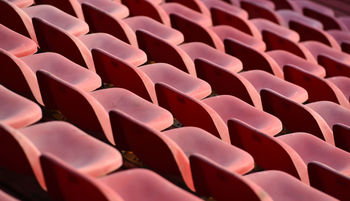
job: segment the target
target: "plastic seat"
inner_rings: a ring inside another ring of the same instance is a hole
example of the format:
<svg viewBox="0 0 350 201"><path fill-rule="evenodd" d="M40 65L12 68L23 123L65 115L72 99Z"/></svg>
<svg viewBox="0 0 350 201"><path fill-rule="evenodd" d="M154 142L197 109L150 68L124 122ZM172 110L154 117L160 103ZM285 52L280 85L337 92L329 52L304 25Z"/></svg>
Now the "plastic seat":
<svg viewBox="0 0 350 201"><path fill-rule="evenodd" d="M326 72L324 68L318 64L312 63L301 58L289 52L282 50L273 50L266 53L273 59L274 59L281 69L282 70L283 70L285 66L293 66L299 69L301 69L311 74L322 78L326 76Z"/></svg>
<svg viewBox="0 0 350 201"><path fill-rule="evenodd" d="M348 77L340 76L334 76L336 77L331 77L326 79L331 82L337 86L344 95L346 99L350 101L350 79Z"/></svg>
<svg viewBox="0 0 350 201"><path fill-rule="evenodd" d="M44 103L52 108L58 109L71 121L96 137L104 140L106 139L113 144L115 143L112 134L108 112L112 110L119 110L124 112L151 127L158 130L162 130L172 125L173 121L172 115L167 111L147 101L125 89L119 88L111 88L94 91L89 93L70 85L66 82L45 71L38 71L37 73L40 89L42 93Z"/></svg>
<svg viewBox="0 0 350 201"><path fill-rule="evenodd" d="M0 104L0 123L16 128L19 128L27 126L41 119L42 115L41 109L38 105L31 101L11 91L4 87L5 86L0 85L0 97L1 95Z"/></svg>
<svg viewBox="0 0 350 201"><path fill-rule="evenodd" d="M136 47L138 47L136 36L131 29L122 19L115 17L109 13L91 4L84 4L86 3L82 4L82 8L85 20L88 24L90 29L90 32L95 33L101 32L110 34L111 35L119 39Z"/></svg>
<svg viewBox="0 0 350 201"><path fill-rule="evenodd" d="M132 16L146 16L151 18L159 22L168 26L171 26L170 19L166 12L164 11L159 3L160 2L155 2L152 0L121 0L123 4L127 6L129 9L131 17Z"/></svg>
<svg viewBox="0 0 350 201"><path fill-rule="evenodd" d="M83 21L71 16L64 12L52 6L48 5L39 5L21 9L10 3L5 1L0 1L0 22L4 25L13 30L25 36L30 38L35 41L37 41L32 22L32 18L35 17L45 20L54 25L59 27L76 36L82 35L88 33L89 29L88 25Z"/></svg>
<svg viewBox="0 0 350 201"><path fill-rule="evenodd" d="M327 32L334 37L333 38L338 42L339 46L340 45L343 52L348 53L350 54L350 33L345 31L335 30L331 30Z"/></svg>
<svg viewBox="0 0 350 201"><path fill-rule="evenodd" d="M286 26L295 31L299 33L300 37L300 41L317 41L329 46L337 50L341 50L340 46L339 45L333 37L325 31L323 31L323 27L322 24L315 20L311 18L306 17L296 12L294 12L286 10L276 12L284 19L285 23L285 27Z"/></svg>
<svg viewBox="0 0 350 201"><path fill-rule="evenodd" d="M99 178L94 178L77 171L58 159L50 155L43 155L41 158L41 162L47 183L52 184L52 187L49 186L49 192L52 197L62 200L72 201L82 199L88 201L98 200L103 201L113 200L117 201L134 200L157 201L166 200L173 201L180 200L199 201L200 199L176 186L157 174L149 170L143 169L132 169L118 172Z"/></svg>
<svg viewBox="0 0 350 201"><path fill-rule="evenodd" d="M298 43L300 38L298 33L287 28L278 25L264 19L254 19L250 21L257 27L257 28L261 33L264 41L267 47L267 51L274 50L284 50L292 53L296 55L313 63L317 63L311 54L308 49Z"/></svg>
<svg viewBox="0 0 350 201"><path fill-rule="evenodd" d="M349 99L345 97L339 88L334 84L326 79L321 78L310 74L300 69L296 68L292 66L286 66L284 69L285 79L289 81L306 89L309 95L308 102L312 102L324 100L331 101L350 109Z"/></svg>
<svg viewBox="0 0 350 201"><path fill-rule="evenodd" d="M350 17L346 16L341 16L337 18L347 29L348 33L350 30Z"/></svg>
<svg viewBox="0 0 350 201"><path fill-rule="evenodd" d="M209 27L212 23L209 17L195 11L189 8L177 3L166 3L161 5L162 7L169 16L171 21L171 26L176 29L182 32L184 36L186 42L202 42L207 44L219 50L220 51L224 52L224 46L219 38Z"/></svg>
<svg viewBox="0 0 350 201"><path fill-rule="evenodd" d="M329 47L323 44L316 42L310 41L308 42L303 42L304 46L309 49L312 54L319 64L324 67L326 71L327 77L339 76L343 76L350 77L350 56L347 54Z"/></svg>
<svg viewBox="0 0 350 201"><path fill-rule="evenodd" d="M282 22L282 18L274 12L274 4L271 5L273 6L269 6L269 1L264 1L244 0L240 0L240 7L247 11L250 19L261 18L265 19L277 24L281 24Z"/></svg>
<svg viewBox="0 0 350 201"><path fill-rule="evenodd" d="M124 18L128 16L129 15L129 11L127 7L120 3L120 1L98 0L36 0L36 4L48 4L53 6L73 16L75 16L79 18L80 19L84 20L84 15L82 9L82 4L89 4L101 9L102 10L117 18Z"/></svg>
<svg viewBox="0 0 350 201"><path fill-rule="evenodd" d="M207 132L201 129L193 127L185 127L168 130L161 133L147 127L121 113L111 112L111 121L114 129L123 131L115 134L116 141L123 144L120 146L132 151L146 164L159 172L174 176L181 177L189 188L194 191L192 178L189 161L189 157L194 154L201 155L207 157L215 163L228 170L239 174L243 174L249 171L253 168L254 164L253 158L245 152L218 139Z"/></svg>
<svg viewBox="0 0 350 201"><path fill-rule="evenodd" d="M272 75L264 71L258 70L253 70L249 71L246 71L239 74L243 76L243 77L247 79L255 88L259 93L262 89L269 89L278 93L289 99L299 103L302 103L308 100L308 92L304 89L292 83L279 78Z"/></svg>
<svg viewBox="0 0 350 201"><path fill-rule="evenodd" d="M92 72L56 53L47 52L23 57L19 59L7 52L0 50L1 60L8 65L0 70L0 76L2 81L0 83L14 91L24 96L35 100L42 105L44 105L42 99L40 91L35 73L39 70L45 70L66 81L70 84L85 91L93 91L101 86L101 80L99 76Z"/></svg>
<svg viewBox="0 0 350 201"><path fill-rule="evenodd" d="M165 2L173 2L181 4L185 6L203 14L207 16L210 16L210 12L202 0L165 0Z"/></svg>
<svg viewBox="0 0 350 201"><path fill-rule="evenodd" d="M214 25L228 25L233 27L256 38L260 39L262 37L261 36L256 28L252 25L248 19L248 15L247 12L242 9L239 8L229 4L220 0L203 0L203 1L210 10L212 18L213 24Z"/></svg>
<svg viewBox="0 0 350 201"><path fill-rule="evenodd" d="M0 191L0 199L4 201L18 201L18 199L16 199L13 197L9 195L1 190Z"/></svg>
<svg viewBox="0 0 350 201"><path fill-rule="evenodd" d="M37 51L37 45L35 42L28 38L12 30L1 24L0 25L0 39L1 37L0 44L0 48L10 52L16 56L21 57L33 54Z"/></svg>
<svg viewBox="0 0 350 201"><path fill-rule="evenodd" d="M122 158L120 153L112 147L89 136L69 123L56 121L50 121L52 122L42 123L16 130L10 128L4 125L0 127L2 148L1 155L2 161L1 166L16 172L33 174L43 189L47 189L45 183L41 167L39 163L39 157L44 153L49 153L54 155L69 164L74 168L85 174L97 177L113 171L122 165ZM14 155L4 154L9 151Z"/></svg>
<svg viewBox="0 0 350 201"><path fill-rule="evenodd" d="M262 39L263 38L258 39L241 31L230 26L224 25L220 25L218 26L211 27L214 31L224 43L225 39L229 39L231 38L235 40L237 40L254 49L260 51L265 51L266 49L266 45Z"/></svg>
<svg viewBox="0 0 350 201"><path fill-rule="evenodd" d="M275 9L278 10L288 10L299 11L300 9L295 3L294 1L288 0L267 0L273 2L275 6Z"/></svg>
<svg viewBox="0 0 350 201"><path fill-rule="evenodd" d="M151 18L143 16L137 16L133 17L130 17L124 20L124 21L135 33L139 30L143 30L143 31L151 33L166 41L175 45L178 45L184 42L184 37L182 33L177 30L171 28L154 20Z"/></svg>
<svg viewBox="0 0 350 201"><path fill-rule="evenodd" d="M286 129L290 132L306 132L311 134L331 144L334 144L334 139L333 134L331 130L323 118L313 110L306 106L288 99L277 93L267 89L265 89L260 91L262 103L264 111L265 111L275 116L281 120L284 127Z"/></svg>
<svg viewBox="0 0 350 201"><path fill-rule="evenodd" d="M34 0L7 0L10 2L21 8L27 7L33 4L34 4Z"/></svg>

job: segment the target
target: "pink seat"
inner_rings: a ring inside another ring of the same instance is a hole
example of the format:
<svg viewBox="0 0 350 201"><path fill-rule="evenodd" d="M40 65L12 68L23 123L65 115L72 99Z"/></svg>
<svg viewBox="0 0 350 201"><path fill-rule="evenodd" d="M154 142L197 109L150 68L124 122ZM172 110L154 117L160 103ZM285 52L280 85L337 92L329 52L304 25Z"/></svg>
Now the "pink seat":
<svg viewBox="0 0 350 201"><path fill-rule="evenodd" d="M299 33L300 37L300 41L317 41L329 46L337 50L340 50L341 48L333 37L325 31L323 31L323 27L322 24L315 20L311 18L306 17L296 12L294 12L286 10L281 10L283 11L278 11L278 14L283 18L285 22L285 26L286 26L295 31Z"/></svg>
<svg viewBox="0 0 350 201"><path fill-rule="evenodd" d="M336 18L346 27L348 32L350 31L350 17L346 16L343 16Z"/></svg>
<svg viewBox="0 0 350 201"><path fill-rule="evenodd" d="M264 111L265 111L275 116L281 120L284 127L286 129L290 132L306 132L312 134L325 141L331 144L334 144L334 138L331 130L323 118L318 114L310 108L304 105L300 104L288 99L277 93L270 90L263 90L260 92Z"/></svg>
<svg viewBox="0 0 350 201"><path fill-rule="evenodd" d="M288 10L299 11L300 9L295 3L293 0L267 0L273 2L275 6L275 9L278 10L285 10L283 9Z"/></svg>
<svg viewBox="0 0 350 201"><path fill-rule="evenodd" d="M15 93L11 91L0 85L0 97L1 95L0 104L0 122L5 125L5 124L15 128L19 128L27 126L41 119L42 115L41 109L38 105Z"/></svg>
<svg viewBox="0 0 350 201"><path fill-rule="evenodd" d="M181 44L184 40L184 37L182 33L177 30L171 28L154 20L151 18L143 16L137 16L133 17L129 17L123 21L136 33L138 30L142 30L146 32L149 32L170 43L177 45Z"/></svg>
<svg viewBox="0 0 350 201"><path fill-rule="evenodd" d="M223 95L208 98L203 100L202 102L212 108L222 119L227 124L228 120L233 118L238 120L244 122L260 131L268 134L269 135L273 136L279 133L282 129L282 124L280 120L273 116L252 106L233 96Z"/></svg>
<svg viewBox="0 0 350 201"><path fill-rule="evenodd" d="M255 88L259 93L262 89L269 89L278 93L289 99L299 103L302 103L308 100L308 92L304 89L294 84L274 76L266 72L259 70L252 70L250 71L246 71L239 74L243 76L243 77L247 79Z"/></svg>
<svg viewBox="0 0 350 201"><path fill-rule="evenodd" d="M240 0L240 7L244 9L249 13L249 17L250 19L261 18L265 19L277 24L281 24L282 22L282 18L274 12L274 4L267 4L271 2L267 1L263 1L265 0L260 1L250 0Z"/></svg>
<svg viewBox="0 0 350 201"><path fill-rule="evenodd" d="M158 132L143 125L121 113L111 112L111 120L113 127L117 132L115 136L121 147L132 151L146 164L159 172L182 178L190 189L194 191L193 183L189 161L189 157L194 154L200 155L208 158L228 171L243 174L249 171L253 168L253 158L248 154L243 151L220 140L213 136L209 133L201 129L193 127L185 127L168 130L162 133ZM118 130L123 131L118 133Z"/></svg>
<svg viewBox="0 0 350 201"><path fill-rule="evenodd" d="M181 4L185 6L203 14L207 16L210 16L210 12L203 2L202 0L165 0L165 2L173 2Z"/></svg>
<svg viewBox="0 0 350 201"><path fill-rule="evenodd" d="M333 38L338 42L339 46L340 45L343 52L350 54L350 33L345 31L335 30L331 30L327 32L334 37Z"/></svg>
<svg viewBox="0 0 350 201"><path fill-rule="evenodd" d="M214 31L219 37L223 42L227 39L233 38L231 39L236 40L237 40L254 49L260 51L265 51L266 49L266 45L262 39L263 38L258 39L239 30L229 26L225 25L218 25L220 26L215 26L211 28L214 30Z"/></svg>
<svg viewBox="0 0 350 201"><path fill-rule="evenodd" d="M9 195L1 190L0 191L0 199L4 201L18 201L18 199L16 199L13 197Z"/></svg>
<svg viewBox="0 0 350 201"><path fill-rule="evenodd" d="M45 70L64 80L70 84L85 91L93 91L101 86L101 80L99 76L92 72L56 53L47 52L28 56L20 58L20 59L5 51L0 51L0 61L7 64L5 67L0 69L0 76L1 80L0 83L19 94L35 100L42 105L44 104L42 98L35 73L39 70Z"/></svg>
<svg viewBox="0 0 350 201"><path fill-rule="evenodd" d="M306 89L309 95L308 102L312 102L324 100L331 101L350 109L350 104L348 99L344 95L338 87L331 82L326 79L321 78L310 74L300 69L296 68L292 66L286 66L284 69L285 79L289 81Z"/></svg>
<svg viewBox="0 0 350 201"><path fill-rule="evenodd" d="M223 52L224 50L224 46L222 42L219 38L209 27L212 23L209 17L195 11L189 8L177 3L167 3L161 5L162 7L169 16L171 20L171 26L176 29L182 32L185 38L185 42L202 42L207 44Z"/></svg>
<svg viewBox="0 0 350 201"><path fill-rule="evenodd" d="M123 4L127 6L129 8L131 17L132 16L146 16L151 18L159 22L168 26L170 26L171 25L169 16L167 14L162 8L158 1L156 2L152 0L121 0Z"/></svg>
<svg viewBox="0 0 350 201"><path fill-rule="evenodd" d="M2 145L1 158L1 166L20 173L29 173L35 176L42 188L46 189L44 178L41 167L39 163L39 157L44 153L49 153L54 155L69 164L74 168L85 174L97 177L113 171L122 165L122 158L120 153L113 148L91 137L69 123L55 121L38 124L17 130L12 129L2 124L0 129L1 135L1 141ZM9 150L13 155L4 154Z"/></svg>
<svg viewBox="0 0 350 201"><path fill-rule="evenodd" d="M102 32L107 33L119 39L136 47L138 47L136 37L132 30L130 28L123 20L116 17L107 12L102 9L95 6L91 4L84 4L86 3L82 4L82 8L85 20L88 24L90 29L90 32L95 33Z"/></svg>
<svg viewBox="0 0 350 201"><path fill-rule="evenodd" d="M307 60L312 63L317 63L308 49L298 43L300 38L298 33L287 28L278 25L264 19L255 19L251 21L257 28L261 33L264 41L267 46L267 50L274 50L278 49L287 51L292 53L302 58Z"/></svg>
<svg viewBox="0 0 350 201"><path fill-rule="evenodd" d="M331 82L337 86L344 95L346 99L350 101L350 78L342 76L334 76L336 77L331 77L326 79Z"/></svg>
<svg viewBox="0 0 350 201"><path fill-rule="evenodd" d="M99 178L94 178L75 170L67 164L51 155L43 155L41 158L41 162L47 183L52 184L52 187L49 186L49 192L51 196L57 199L71 201L82 199L88 201L98 200L103 201L113 200L117 201L132 200L159 201L165 200L174 201L178 200L199 201L200 199L176 186L157 174L149 170L143 169L132 169L118 172Z"/></svg>
<svg viewBox="0 0 350 201"><path fill-rule="evenodd" d="M273 50L266 53L273 59L274 59L281 69L282 70L283 70L285 66L293 66L299 69L301 69L311 74L322 78L326 76L326 72L324 68L318 64L312 63L301 58L289 52L281 50Z"/></svg>
<svg viewBox="0 0 350 201"><path fill-rule="evenodd" d="M33 54L37 51L37 46L35 42L28 38L12 30L1 24L0 25L0 48L10 52L16 56L21 57Z"/></svg>
<svg viewBox="0 0 350 201"><path fill-rule="evenodd" d="M115 143L112 134L108 113L113 110L120 110L151 127L157 130L162 130L172 125L173 121L172 115L167 111L147 101L127 90L120 88L111 88L94 91L89 93L70 85L63 80L45 71L38 71L37 74L38 80L44 103L52 108L57 108L70 120L82 128L88 131L93 135L101 139L107 139L113 144Z"/></svg>
<svg viewBox="0 0 350 201"><path fill-rule="evenodd" d="M303 42L304 46L309 49L312 54L319 64L324 67L326 71L327 77L339 76L343 76L350 77L350 55L347 54L329 47L325 45L318 42L308 41L310 42Z"/></svg>
<svg viewBox="0 0 350 201"><path fill-rule="evenodd" d="M21 8L27 7L33 4L34 4L34 0L7 0L10 2Z"/></svg>

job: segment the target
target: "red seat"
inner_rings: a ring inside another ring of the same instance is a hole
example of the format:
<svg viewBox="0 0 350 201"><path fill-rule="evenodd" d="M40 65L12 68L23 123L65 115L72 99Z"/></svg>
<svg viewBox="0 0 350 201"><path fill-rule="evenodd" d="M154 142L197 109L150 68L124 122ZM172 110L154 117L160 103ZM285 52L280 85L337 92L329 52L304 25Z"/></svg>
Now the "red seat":
<svg viewBox="0 0 350 201"><path fill-rule="evenodd" d="M210 16L210 12L203 2L202 0L165 0L165 2L173 2L181 4L185 6L203 14L207 16Z"/></svg>
<svg viewBox="0 0 350 201"><path fill-rule="evenodd" d="M350 77L350 55L347 54L329 47L325 45L318 42L308 41L310 42L303 42L304 46L308 48L314 57L318 62L320 65L324 67L326 71L327 77L339 76L343 76Z"/></svg>
<svg viewBox="0 0 350 201"><path fill-rule="evenodd" d="M350 101L350 78L342 76L337 76L333 77L327 78L327 80L336 85L344 95L346 99Z"/></svg>
<svg viewBox="0 0 350 201"><path fill-rule="evenodd" d="M324 68L318 64L312 63L301 58L289 52L281 50L275 50L267 52L268 55L274 59L281 69L282 70L283 70L285 66L293 66L299 69L301 69L311 74L322 78L326 76L326 72Z"/></svg>
<svg viewBox="0 0 350 201"><path fill-rule="evenodd" d="M292 66L286 66L284 69L285 79L306 89L309 95L308 101L311 102L325 100L334 102L347 108L350 108L350 104L348 99L344 95L338 87L334 84L326 79L321 78L310 74L300 69L296 68Z"/></svg>
<svg viewBox="0 0 350 201"><path fill-rule="evenodd" d="M27 7L33 4L34 4L34 0L7 0L10 2L21 8Z"/></svg>
<svg viewBox="0 0 350 201"><path fill-rule="evenodd" d="M277 24L282 24L282 19L279 15L275 13L274 8L274 4L269 4L269 1L263 1L265 0L260 1L252 0L240 0L240 7L244 9L249 13L249 17L250 19L261 18L265 19Z"/></svg>
<svg viewBox="0 0 350 201"><path fill-rule="evenodd" d="M92 92L86 92L69 84L63 80L47 72L39 71L37 73L38 80L44 103L51 108L59 109L66 117L80 127L85 129L98 138L103 139L107 139L114 144L108 112L112 110L119 110L124 112L151 127L158 130L163 130L173 124L173 119L171 114L167 111L147 101L127 90L120 88L113 88L103 89Z"/></svg>
<svg viewBox="0 0 350 201"><path fill-rule="evenodd" d="M252 70L250 71L246 71L239 74L243 76L243 77L247 79L255 88L258 92L259 94L262 89L269 89L278 93L289 99L299 103L302 103L308 100L308 92L304 89L292 83L279 78L272 75L264 71L258 70Z"/></svg>
<svg viewBox="0 0 350 201"><path fill-rule="evenodd" d="M340 45L343 52L348 53L350 54L350 33L345 31L335 30L331 30L327 32L334 37L333 38L338 42L339 46Z"/></svg>
<svg viewBox="0 0 350 201"><path fill-rule="evenodd" d="M282 96L270 90L263 90L260 92L264 111L268 112L275 116L281 120L284 127L286 129L290 132L306 132L314 135L322 139L331 144L334 144L334 138L331 130L323 118L318 114L307 106L297 103Z"/></svg>
<svg viewBox="0 0 350 201"><path fill-rule="evenodd" d="M0 199L4 201L18 201L18 199L16 199L13 197L9 195L1 190L0 191Z"/></svg>
<svg viewBox="0 0 350 201"><path fill-rule="evenodd" d="M344 23L342 24L346 27L348 32L350 31L350 18L347 16L343 16L336 18L342 23Z"/></svg>
<svg viewBox="0 0 350 201"><path fill-rule="evenodd" d="M298 12L300 9L295 3L293 0L267 0L273 2L275 6L275 9L278 10L292 10Z"/></svg>
<svg viewBox="0 0 350 201"><path fill-rule="evenodd" d="M1 139L1 162L1 166L9 169L15 172L34 175L42 188L46 189L44 178L41 167L39 163L39 157L44 153L49 153L54 155L69 164L74 168L85 174L97 177L113 171L122 165L122 158L120 153L113 148L91 137L72 125L64 122L54 121L38 124L16 130L12 129L4 125L0 125ZM5 154L11 151L11 155Z"/></svg>
<svg viewBox="0 0 350 201"><path fill-rule="evenodd" d="M281 10L283 11L278 11L278 14L283 18L285 22L285 26L286 26L295 31L299 33L300 37L300 41L317 41L329 46L337 50L341 49L337 42L336 41L332 36L322 29L323 28L322 24L315 20L311 18L306 17L296 12L294 12L286 10Z"/></svg>
<svg viewBox="0 0 350 201"><path fill-rule="evenodd" d="M253 168L253 160L251 156L245 152L218 139L207 132L201 129L193 127L185 127L168 130L161 133L154 130L150 129L131 118L128 118L125 114L116 112L111 112L111 121L115 132L116 141L121 143L119 146L134 152L145 164L162 173L174 176L181 177L189 188L194 191L192 175L188 158L192 155L196 154L208 157L211 161L232 172L243 174L249 171Z"/></svg>
<svg viewBox="0 0 350 201"><path fill-rule="evenodd" d="M0 85L0 97L1 95L0 104L0 123L8 125L15 128L19 128L27 126L41 119L42 115L41 109L38 105L31 101L15 93Z"/></svg>
<svg viewBox="0 0 350 201"><path fill-rule="evenodd" d="M208 27L212 25L210 18L207 16L197 12L189 8L177 3L167 3L161 5L170 18L172 27L182 32L185 38L185 42L202 42L207 44L223 52L224 50L224 45L216 34Z"/></svg>
<svg viewBox="0 0 350 201"><path fill-rule="evenodd" d="M21 57L33 54L37 51L37 44L32 40L12 30L1 24L0 25L0 48L10 52L11 53L18 57Z"/></svg>
<svg viewBox="0 0 350 201"><path fill-rule="evenodd" d="M73 201L82 199L88 201L98 200L103 201L113 200L117 201L130 200L160 201L165 200L174 201L178 200L199 201L200 199L193 195L172 184L162 177L149 170L143 169L132 169L118 172L99 178L94 178L75 170L67 164L51 155L43 155L40 160L44 171L45 179L48 184L50 195L55 198L61 200Z"/></svg>

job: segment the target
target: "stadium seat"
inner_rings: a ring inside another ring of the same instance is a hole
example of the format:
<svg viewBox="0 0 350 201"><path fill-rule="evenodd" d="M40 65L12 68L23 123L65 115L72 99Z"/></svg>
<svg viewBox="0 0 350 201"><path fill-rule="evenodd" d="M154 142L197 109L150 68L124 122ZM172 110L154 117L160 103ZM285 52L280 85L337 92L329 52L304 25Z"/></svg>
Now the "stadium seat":
<svg viewBox="0 0 350 201"><path fill-rule="evenodd" d="M335 30L329 30L328 33L333 36L333 37L338 43L340 45L343 52L348 53L350 54L350 33L345 31Z"/></svg>
<svg viewBox="0 0 350 201"><path fill-rule="evenodd" d="M208 16L210 16L210 12L203 2L203 0L164 0L164 2L173 2L181 4L196 11Z"/></svg>
<svg viewBox="0 0 350 201"><path fill-rule="evenodd" d="M34 4L34 0L7 0L10 2L21 8L27 7L33 4Z"/></svg>
<svg viewBox="0 0 350 201"><path fill-rule="evenodd" d="M346 99L350 101L350 87L349 89L350 83L350 78L343 76L334 76L326 79L334 84L339 88L346 98Z"/></svg>
<svg viewBox="0 0 350 201"><path fill-rule="evenodd" d="M245 0L240 0L240 7L244 9L248 12L249 16L250 19L254 19L259 18L265 19L277 24L281 24L282 23L282 19L279 15L275 13L274 8L274 4L269 4L268 5L269 1L265 1Z"/></svg>
<svg viewBox="0 0 350 201"><path fill-rule="evenodd" d="M17 201L19 200L15 198L6 193L1 190L0 191L0 199L4 201Z"/></svg>

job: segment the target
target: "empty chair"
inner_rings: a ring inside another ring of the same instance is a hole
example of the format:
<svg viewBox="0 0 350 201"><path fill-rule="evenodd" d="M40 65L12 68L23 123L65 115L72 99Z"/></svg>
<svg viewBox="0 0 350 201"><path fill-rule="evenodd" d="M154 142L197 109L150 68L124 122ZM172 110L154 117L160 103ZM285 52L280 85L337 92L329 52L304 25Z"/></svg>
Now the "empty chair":
<svg viewBox="0 0 350 201"><path fill-rule="evenodd" d="M261 33L264 41L267 47L267 51L272 50L277 50L275 49L284 50L290 52L302 58L307 60L312 63L317 63L307 48L302 45L298 43L300 38L298 33L287 28L278 25L264 19L255 19L251 21L257 28Z"/></svg>
<svg viewBox="0 0 350 201"><path fill-rule="evenodd" d="M92 201L96 200L107 201L111 200L120 201L134 200L157 201L166 200L173 201L180 200L199 201L200 199L176 186L157 174L149 170L143 169L132 169L114 173L100 178L94 178L75 170L67 164L51 155L43 155L41 158L41 163L43 168L45 179L48 184L48 191L51 196L57 199L71 201L82 199L88 201Z"/></svg>
<svg viewBox="0 0 350 201"><path fill-rule="evenodd" d="M274 76L264 71L258 70L252 70L250 71L246 71L239 74L243 76L243 77L247 79L255 88L259 93L262 89L269 89L278 93L289 99L299 103L302 103L308 100L308 92L304 89L290 82L284 80L280 78Z"/></svg>
<svg viewBox="0 0 350 201"><path fill-rule="evenodd" d="M70 84L85 91L93 91L101 86L101 80L99 76L92 72L56 53L49 52L32 55L20 58L18 58L6 51L0 50L0 63L6 64L0 70L0 83L6 87L26 97L36 100L39 104L44 105L38 84L37 78L35 74L38 70L45 70L57 76L66 81Z"/></svg>
<svg viewBox="0 0 350 201"><path fill-rule="evenodd" d="M315 111L325 120L328 125L333 131L335 141L335 145L347 151L349 151L350 150L349 143L349 138L350 136L348 131L346 135L345 131L350 129L350 112L349 110L329 101L318 101L320 102L311 103L307 104L307 106Z"/></svg>
<svg viewBox="0 0 350 201"><path fill-rule="evenodd" d="M306 72L301 69L296 68L293 66L286 66L284 69L285 79L289 81L306 89L309 95L308 101L311 102L326 100L334 102L347 108L350 108L349 99L345 97L339 88L334 84L326 79L321 78Z"/></svg>
<svg viewBox="0 0 350 201"><path fill-rule="evenodd" d="M203 1L210 10L212 18L213 24L214 25L228 25L233 27L243 32L253 36L259 39L261 36L254 26L254 25L249 22L247 12L239 8L229 4L220 0L203 0Z"/></svg>
<svg viewBox="0 0 350 201"><path fill-rule="evenodd" d="M117 131L115 137L120 146L135 153L145 164L162 173L182 178L190 189L194 191L193 183L189 161L189 157L194 154L202 155L209 158L215 163L232 172L243 174L250 171L253 167L254 162L252 157L245 152L231 145L224 142L201 129L193 127L185 127L168 130L161 133L147 127L122 113L111 111L111 122L113 129Z"/></svg>
<svg viewBox="0 0 350 201"><path fill-rule="evenodd" d="M269 170L258 172L256 172L242 176L228 171L211 162L211 161L204 157L195 155L190 157L190 161L196 188L201 194L210 195L219 201L239 200L260 201L264 200L269 201L273 200L288 201L307 201L311 199L314 200L336 200L336 199L309 186L299 181L290 175L280 171L273 170Z"/></svg>
<svg viewBox="0 0 350 201"><path fill-rule="evenodd" d="M183 5L196 11L208 16L210 16L210 12L203 2L202 0L165 0L165 2L175 2Z"/></svg>
<svg viewBox="0 0 350 201"><path fill-rule="evenodd" d="M0 49L3 49L10 52L16 56L21 57L33 54L37 51L37 44L32 40L12 30L1 24L0 25Z"/></svg>
<svg viewBox="0 0 350 201"><path fill-rule="evenodd" d="M337 18L342 24L343 22L343 24L347 29L347 31L350 31L350 18L347 16L342 16Z"/></svg>
<svg viewBox="0 0 350 201"><path fill-rule="evenodd" d="M32 22L32 17L43 19L54 25L59 27L71 34L77 36L85 34L89 31L89 27L85 22L74 17L52 6L48 5L39 5L21 9L12 4L5 1L0 1L0 22L4 25L13 30L27 37L30 37L32 40L37 41L35 33Z"/></svg>
<svg viewBox="0 0 350 201"><path fill-rule="evenodd" d="M182 71L171 65L163 63L158 63L146 65L137 68L137 67L133 65L116 58L113 58L100 51L93 51L94 60L97 72L105 82L113 84L114 86L127 89L141 97L156 104L158 103L154 88L156 83L162 82L174 87L186 94L197 99L201 99L211 94L211 88L209 84Z"/></svg>
<svg viewBox="0 0 350 201"><path fill-rule="evenodd" d="M345 31L335 30L331 30L327 32L334 37L333 38L338 42L339 46L340 45L343 52L348 53L350 54L350 33Z"/></svg>
<svg viewBox="0 0 350 201"><path fill-rule="evenodd" d="M75 16L79 18L80 19L84 20L84 17L82 9L82 4L89 4L101 9L107 12L113 16L119 18L124 18L128 16L129 15L129 11L127 7L120 3L119 4L120 1L98 0L36 0L37 5L38 4L49 4L73 16Z"/></svg>
<svg viewBox="0 0 350 201"><path fill-rule="evenodd" d="M323 31L323 27L322 24L315 20L304 16L299 13L286 10L281 10L283 11L278 11L278 14L283 18L285 22L285 26L286 26L295 31L299 33L300 37L300 41L317 41L329 46L337 50L341 49L339 45L333 37L325 31Z"/></svg>
<svg viewBox="0 0 350 201"><path fill-rule="evenodd" d="M272 3L272 7L270 7L264 3L261 2L267 2L269 1L264 1L244 0L240 0L240 7L244 9L248 12L249 16L250 19L261 18L265 19L277 24L281 24L282 19L279 15L275 13L274 9L274 5Z"/></svg>
<svg viewBox="0 0 350 201"><path fill-rule="evenodd" d="M293 0L267 0L273 2L275 6L275 9L278 10L288 10L299 11L300 9L295 3Z"/></svg>
<svg viewBox="0 0 350 201"><path fill-rule="evenodd" d="M297 68L301 69L311 74L322 78L326 76L326 72L324 68L316 63L312 63L301 58L289 52L281 50L275 50L267 52L268 55L274 59L281 69L282 70L283 70L285 66L293 66Z"/></svg>
<svg viewBox="0 0 350 201"><path fill-rule="evenodd" d="M67 122L51 121L52 122L42 123L16 130L4 125L0 125L1 139L1 166L18 173L34 175L42 188L46 189L43 173L39 161L39 157L44 153L49 153L54 155L69 164L74 168L85 174L97 177L113 171L122 165L122 158L120 153L112 147L103 143L98 140L93 138ZM9 152L13 153L11 155L7 154Z"/></svg>
<svg viewBox="0 0 350 201"><path fill-rule="evenodd" d="M130 12L131 17L132 16L146 16L151 18L159 22L168 26L171 26L170 19L166 12L164 11L159 3L152 0L122 0L122 3L128 7Z"/></svg>
<svg viewBox="0 0 350 201"><path fill-rule="evenodd" d="M9 195L1 190L0 191L0 199L4 201L18 201L18 199L16 199L13 197Z"/></svg>
<svg viewBox="0 0 350 201"><path fill-rule="evenodd" d="M58 109L71 121L96 137L110 142L114 144L108 112L112 110L120 110L124 112L151 127L157 130L162 130L169 127L173 122L172 115L167 111L145 100L133 93L125 89L119 88L111 88L98 90L91 92L87 92L71 85L65 81L49 73L49 72L39 70L37 74L39 84L43 99L44 104L51 108Z"/></svg>
<svg viewBox="0 0 350 201"><path fill-rule="evenodd" d="M72 35L63 30L53 26L46 22L40 19L34 18L33 21L36 33L38 36L38 40L40 48L46 51L51 51L59 53L76 63L85 67L95 72L95 68L92 57L91 52L92 49L100 49L109 53L113 56L120 58L135 65L140 65L146 62L147 58L145 53L138 49L130 45L125 43L118 39L108 34L104 33L97 33L85 35L80 36L79 38Z"/></svg>
<svg viewBox="0 0 350 201"><path fill-rule="evenodd" d="M286 129L290 132L306 132L314 135L321 139L322 139L331 144L334 144L334 138L331 130L323 118L317 113L310 108L306 106L296 102L288 99L277 93L267 89L265 89L260 91L262 103L264 111L265 111L275 116L281 120L284 127Z"/></svg>
<svg viewBox="0 0 350 201"><path fill-rule="evenodd" d="M223 52L224 50L224 46L222 42L216 34L208 27L212 25L210 18L189 8L177 3L166 3L161 5L162 7L169 16L171 21L171 26L176 29L182 32L184 36L186 42L202 42L207 44Z"/></svg>
<svg viewBox="0 0 350 201"><path fill-rule="evenodd" d="M27 7L33 4L34 2L34 0L7 0L10 2L21 8Z"/></svg>
<svg viewBox="0 0 350 201"><path fill-rule="evenodd" d="M331 82L337 86L344 95L346 98L346 99L350 101L350 78L343 76L334 76L326 79Z"/></svg>
<svg viewBox="0 0 350 201"><path fill-rule="evenodd" d="M0 123L6 125L16 128L19 128L27 126L41 119L42 115L41 109L38 105L31 101L5 88L4 86L0 85Z"/></svg>
<svg viewBox="0 0 350 201"><path fill-rule="evenodd" d="M307 42L303 42L304 46L309 49L312 54L319 64L324 67L326 71L327 77L339 76L343 76L350 77L350 56L347 54L329 47L323 44L317 42L309 41Z"/></svg>

